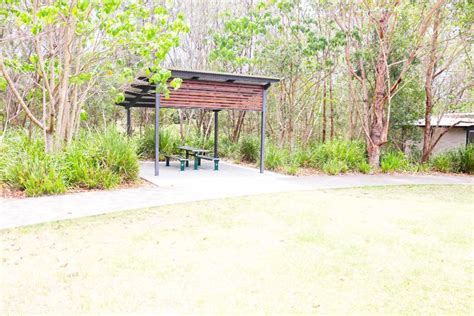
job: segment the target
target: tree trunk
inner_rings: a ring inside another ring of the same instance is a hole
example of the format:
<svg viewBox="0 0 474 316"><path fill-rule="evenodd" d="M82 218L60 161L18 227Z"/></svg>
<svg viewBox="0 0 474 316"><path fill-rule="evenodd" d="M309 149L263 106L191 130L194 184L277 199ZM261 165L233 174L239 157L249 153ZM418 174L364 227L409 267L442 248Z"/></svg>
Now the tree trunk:
<svg viewBox="0 0 474 316"><path fill-rule="evenodd" d="M239 140L242 128L246 114L246 112L244 111L239 111L237 115L237 121L233 128L231 141L236 143Z"/></svg>
<svg viewBox="0 0 474 316"><path fill-rule="evenodd" d="M332 75L331 75L329 80L329 94L330 114L330 139L333 140L335 136L334 116L335 116L334 102L333 95L333 86Z"/></svg>
<svg viewBox="0 0 474 316"><path fill-rule="evenodd" d="M184 125L184 119L183 110L178 110L179 116L179 131L181 140L184 140L184 128L183 123Z"/></svg>
<svg viewBox="0 0 474 316"><path fill-rule="evenodd" d="M68 91L69 93L69 77L71 72L72 44L73 33L74 26L72 21L68 21L69 25L66 22L64 43L62 47L62 51L63 55L62 60L63 72L60 79L58 94L57 113L57 121L54 144L54 150L61 148L63 146L65 138L65 123L68 118L68 113L70 105Z"/></svg>
<svg viewBox="0 0 474 316"><path fill-rule="evenodd" d="M327 124L326 113L326 94L327 96L326 89L326 80L324 80L323 85L323 90L322 109L322 142L325 143L326 141L326 128Z"/></svg>
<svg viewBox="0 0 474 316"><path fill-rule="evenodd" d="M379 169L380 157L380 146L376 144L369 143L367 147L368 153L368 160L369 164L372 168L376 170Z"/></svg>
<svg viewBox="0 0 474 316"><path fill-rule="evenodd" d="M434 75L438 59L437 55L437 51L439 32L439 28L441 20L440 11L441 10L437 9L434 16L433 27L433 33L431 38L429 59L427 65L425 76L425 126L423 136L423 148L422 153L421 162L427 162L429 159L433 148L432 143L432 134L431 117L433 106L433 85Z"/></svg>
<svg viewBox="0 0 474 316"><path fill-rule="evenodd" d="M354 119L355 115L354 114L356 107L354 94L353 83L352 74L349 70L348 74L349 94L348 101L349 99L349 110L348 114L349 124L349 129L347 133L349 140L352 140L354 137L355 120Z"/></svg>
<svg viewBox="0 0 474 316"><path fill-rule="evenodd" d="M379 169L380 147L386 142L387 138L385 124L388 123L385 117L385 97L387 85L386 82L387 70L387 65L388 45L385 37L388 27L388 22L390 15L388 12L384 12L378 21L378 31L379 41L378 54L376 64L375 84L374 93L375 93L373 114L370 132L370 139L368 149L368 153L369 163L372 168Z"/></svg>

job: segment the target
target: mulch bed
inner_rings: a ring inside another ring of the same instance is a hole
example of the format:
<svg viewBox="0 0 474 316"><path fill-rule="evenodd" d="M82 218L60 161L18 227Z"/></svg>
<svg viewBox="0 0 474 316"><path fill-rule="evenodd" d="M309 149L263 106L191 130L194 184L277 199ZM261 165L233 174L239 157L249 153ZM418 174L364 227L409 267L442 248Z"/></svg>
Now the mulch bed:
<svg viewBox="0 0 474 316"><path fill-rule="evenodd" d="M62 194L68 194L84 192L99 191L110 191L123 189L143 187L150 187L154 185L140 178L136 182L126 183L121 184L115 188L108 190L96 189L73 188ZM6 185L0 185L0 198L9 198L16 199L29 198L24 191L16 190L11 188Z"/></svg>

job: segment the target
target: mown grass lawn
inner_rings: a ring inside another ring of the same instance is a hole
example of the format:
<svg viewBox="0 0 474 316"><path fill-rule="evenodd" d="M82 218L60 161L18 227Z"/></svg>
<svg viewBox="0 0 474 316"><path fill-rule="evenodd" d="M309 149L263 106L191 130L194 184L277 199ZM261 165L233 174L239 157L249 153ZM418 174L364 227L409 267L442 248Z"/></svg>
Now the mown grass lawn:
<svg viewBox="0 0 474 316"><path fill-rule="evenodd" d="M331 190L278 194L191 203L7 230L0 232L2 250L1 279L1 310L11 313L53 313L142 312L216 314L306 314L310 313L439 314L470 314L474 313L473 256L473 218L474 186L413 186Z"/></svg>

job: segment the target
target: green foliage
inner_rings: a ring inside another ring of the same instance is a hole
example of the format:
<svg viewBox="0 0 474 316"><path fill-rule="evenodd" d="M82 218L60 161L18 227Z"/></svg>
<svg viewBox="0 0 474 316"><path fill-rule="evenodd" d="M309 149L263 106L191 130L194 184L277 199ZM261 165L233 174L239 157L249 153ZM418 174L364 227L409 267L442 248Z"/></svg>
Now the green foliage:
<svg viewBox="0 0 474 316"><path fill-rule="evenodd" d="M255 162L257 161L259 157L260 147L258 138L249 136L246 137L245 137L240 141L240 145L239 150L240 156L243 161L251 162Z"/></svg>
<svg viewBox="0 0 474 316"><path fill-rule="evenodd" d="M160 131L159 139L160 137L159 145L160 143L160 156L162 157L166 154L172 154L177 153L178 149L178 148L181 144L181 142L178 135L171 129L170 129L165 128ZM152 152L153 157L154 155L154 147L153 145ZM154 131L153 129L153 133L154 135Z"/></svg>
<svg viewBox="0 0 474 316"><path fill-rule="evenodd" d="M361 142L355 141L346 141L337 139L325 143L313 146L311 153L310 161L308 162L308 166L324 170L324 165L329 164L325 169L337 170L336 166L340 167L341 172L346 172L350 170L357 171L367 171L367 161L365 149L365 145ZM340 161L341 163L337 163L334 161Z"/></svg>
<svg viewBox="0 0 474 316"><path fill-rule="evenodd" d="M311 155L311 151L307 149L299 148L295 150L294 150L290 158L291 162L297 166L302 167L308 167L310 163Z"/></svg>
<svg viewBox="0 0 474 316"><path fill-rule="evenodd" d="M177 131L173 126L160 129L160 160L164 160L164 155L173 154L178 154L182 153L177 147L184 145L211 150L213 147L213 141L210 139L206 139L193 134L188 135L184 140L181 139ZM136 140L137 144L137 152L140 157L146 159L150 159L154 157L155 151L155 132L153 127L145 128L145 132L141 135L137 136Z"/></svg>
<svg viewBox="0 0 474 316"><path fill-rule="evenodd" d="M142 158L152 158L154 155L154 150L155 138L154 129L152 128L146 128L144 133L141 135L136 136L137 144L137 154Z"/></svg>
<svg viewBox="0 0 474 316"><path fill-rule="evenodd" d="M357 163L356 167L357 171L362 172L360 173L366 174L370 173L371 169L369 163L366 161L361 161Z"/></svg>
<svg viewBox="0 0 474 316"><path fill-rule="evenodd" d="M446 173L453 172L454 170L454 162L451 157L452 155L446 153L444 154L439 154L432 158L431 162L432 168L436 171Z"/></svg>
<svg viewBox="0 0 474 316"><path fill-rule="evenodd" d="M239 148L239 143L232 142L229 137L221 137L219 147L219 156L222 157L227 157L237 161L240 161Z"/></svg>
<svg viewBox="0 0 474 316"><path fill-rule="evenodd" d="M284 168L285 173L289 175L295 175L297 174L299 169L297 165L293 164L291 164Z"/></svg>
<svg viewBox="0 0 474 316"><path fill-rule="evenodd" d="M470 144L465 148L439 154L435 156L431 159L431 164L434 170L441 172L448 172L458 173L458 172L471 174L474 173L474 145Z"/></svg>
<svg viewBox="0 0 474 316"><path fill-rule="evenodd" d="M119 92L119 87L131 82L137 73L146 73L164 96L168 96L170 87L176 89L180 87L181 79L177 78L168 83L171 73L160 66L172 48L179 46L180 36L189 31L189 27L185 22L182 14L171 14L155 0L146 2L110 0L100 1L81 0L79 1L44 1L36 5L15 1L2 2L0 9L2 36L8 41L14 40L20 32L22 45L7 45L9 51L3 54L2 63L6 65L4 72L13 77L23 78L19 82L37 81L38 85L26 86L22 84L12 83L10 88L18 90L25 102L31 104L33 114L43 113L42 107L43 101L48 103L47 110L62 106L60 89L81 95L81 100L100 99L108 95L108 101L122 102L125 96ZM71 65L65 63L68 59L63 57L65 50L73 56L74 68L66 81L58 80ZM7 86L6 80L0 75L0 91ZM45 125L49 125L49 119L55 115L47 112ZM61 133L64 127L60 126L53 131L57 134ZM63 122L58 119L58 123L74 125L77 122ZM86 88L87 85L101 85L94 89ZM78 119L73 116L68 116L69 120ZM76 98L69 94L71 100ZM82 101L78 105L80 111ZM60 114L62 109L56 109ZM72 107L71 112L77 111Z"/></svg>
<svg viewBox="0 0 474 316"><path fill-rule="evenodd" d="M326 173L327 173L331 175L336 175L342 173L346 173L349 169L349 168L345 161L333 159L331 159L323 163L322 170Z"/></svg>
<svg viewBox="0 0 474 316"><path fill-rule="evenodd" d="M34 135L30 140L25 133L18 132L7 135L4 139L0 156L0 181L18 190L24 190L28 196L37 196L47 194L56 194L64 192L71 188L84 188L88 189L99 188L112 188L122 183L135 181L138 176L139 166L133 143L129 142L126 137L113 129L100 132L83 132L63 151L52 154L44 153L44 143L39 135Z"/></svg>
<svg viewBox="0 0 474 316"><path fill-rule="evenodd" d="M133 181L137 179L139 170L138 161L134 145L115 129L109 129L103 132L83 133L66 149L65 154L64 162L66 170L65 174L70 185L72 186L90 189L95 188L111 188L116 186L121 183Z"/></svg>
<svg viewBox="0 0 474 316"><path fill-rule="evenodd" d="M457 151L457 155L459 156L459 171L465 173L471 174L474 173L474 144L469 144L465 149L461 149Z"/></svg>
<svg viewBox="0 0 474 316"><path fill-rule="evenodd" d="M278 169L283 166L284 162L285 162L284 155L284 151L276 146L272 144L270 144L266 149L265 160L264 165L265 163L265 167L271 170L275 170Z"/></svg>
<svg viewBox="0 0 474 316"><path fill-rule="evenodd" d="M162 128L160 131L160 159L164 159L164 155L170 154L174 154L178 153L178 148L182 143L178 135L170 128ZM138 136L137 144L137 152L140 157L147 159L153 158L155 154L155 133L154 128L146 128L145 132L142 135Z"/></svg>
<svg viewBox="0 0 474 316"><path fill-rule="evenodd" d="M408 159L404 153L400 151L390 151L382 155L381 162L381 168L382 172L388 173L393 172L399 172L408 171L410 168L410 163Z"/></svg>
<svg viewBox="0 0 474 316"><path fill-rule="evenodd" d="M103 188L108 189L118 185L121 179L108 168L103 167L103 162L100 156L100 153L96 144L76 142L67 149L64 157L65 173L68 182L71 187L74 187L88 189ZM86 136L79 138L85 140L86 140Z"/></svg>
<svg viewBox="0 0 474 316"><path fill-rule="evenodd" d="M25 133L15 132L4 136L0 158L0 182L4 183L18 190L24 190L28 196L37 196L47 194L56 194L66 192L66 183L64 178L60 172L58 161L59 155L47 154L44 151L44 145L40 138L35 136L31 141Z"/></svg>

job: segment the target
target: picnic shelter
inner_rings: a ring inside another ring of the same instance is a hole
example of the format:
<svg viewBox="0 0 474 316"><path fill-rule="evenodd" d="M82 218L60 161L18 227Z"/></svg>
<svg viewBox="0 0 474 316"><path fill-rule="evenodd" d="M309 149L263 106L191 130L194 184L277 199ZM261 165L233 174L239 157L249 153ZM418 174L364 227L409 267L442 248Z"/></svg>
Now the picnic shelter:
<svg viewBox="0 0 474 316"><path fill-rule="evenodd" d="M160 92L156 90L156 85L150 82L149 76L138 76L131 85L124 90L125 99L116 105L125 107L127 114L127 131L130 135L132 130L131 121L131 108L155 108L155 176L159 176L159 114L161 108L190 109L202 109L214 112L214 143L213 158L218 159L218 113L222 110L256 111L261 113L260 128L260 173L264 172L266 109L267 111L266 101L267 91L273 83L280 82L279 78L204 71L170 69L171 73L170 80L181 77L182 83L179 89L170 91L169 98L165 98Z"/></svg>

